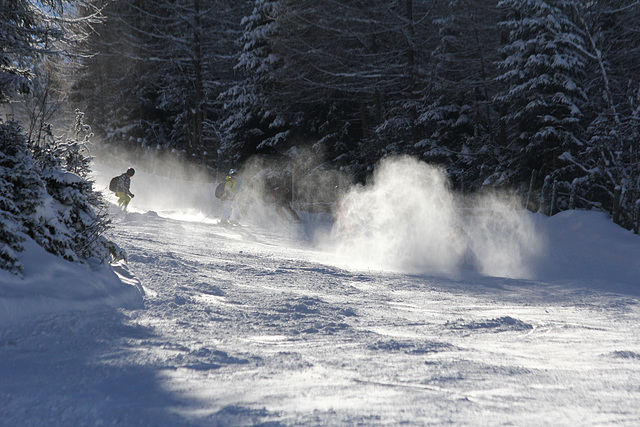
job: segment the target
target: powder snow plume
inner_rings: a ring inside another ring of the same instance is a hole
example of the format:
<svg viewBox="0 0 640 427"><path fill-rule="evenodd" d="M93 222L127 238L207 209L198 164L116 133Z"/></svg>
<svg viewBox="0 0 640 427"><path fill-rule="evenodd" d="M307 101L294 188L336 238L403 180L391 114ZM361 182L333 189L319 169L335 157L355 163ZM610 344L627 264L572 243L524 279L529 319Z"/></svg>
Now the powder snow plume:
<svg viewBox="0 0 640 427"><path fill-rule="evenodd" d="M385 158L377 167L370 184L355 186L343 195L336 208L336 220L332 233L333 248L345 262L356 267L389 269L400 272L456 275L465 270L472 270L485 275L526 278L531 274L528 267L542 248L529 213L520 208L514 198L495 195L479 197L470 207L452 192L444 170L408 157Z"/></svg>

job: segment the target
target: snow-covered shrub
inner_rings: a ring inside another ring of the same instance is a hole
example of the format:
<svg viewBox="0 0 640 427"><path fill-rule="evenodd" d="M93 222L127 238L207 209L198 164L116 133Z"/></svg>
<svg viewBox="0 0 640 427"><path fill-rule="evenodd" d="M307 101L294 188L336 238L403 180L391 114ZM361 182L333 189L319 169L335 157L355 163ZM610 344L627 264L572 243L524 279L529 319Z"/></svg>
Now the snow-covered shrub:
<svg viewBox="0 0 640 427"><path fill-rule="evenodd" d="M93 190L93 183L83 178L90 172L86 154L82 154L77 140L57 141L38 147L30 147L17 123L0 124L0 268L19 274L22 270L18 254L23 251L22 241L28 236L48 252L74 262L86 262L91 259L106 262L123 258L122 250L103 236L109 224L100 193ZM68 171L67 167L72 168L75 172Z"/></svg>
<svg viewBox="0 0 640 427"><path fill-rule="evenodd" d="M22 271L22 266L18 258L18 253L24 250L22 243L24 239L22 232L24 227L20 218L21 209L30 205L30 200L21 200L20 205L16 201L16 195L21 194L26 195L23 188L22 174L16 172L30 170L29 158L25 140L20 133L18 127L12 124L6 125L0 123L0 268L19 275Z"/></svg>
<svg viewBox="0 0 640 427"><path fill-rule="evenodd" d="M90 158L86 145L91 134L83 124L83 113L76 110L76 136L86 133L84 140L80 141L76 138L68 138L63 142L61 137L35 151L47 192L45 203L47 214L41 216L41 220L45 225L41 243L46 250L71 261L80 261L96 258L105 263L110 258L109 243L102 235L107 229L109 222L106 216L102 197L99 192L93 191L93 182L86 180L90 173Z"/></svg>

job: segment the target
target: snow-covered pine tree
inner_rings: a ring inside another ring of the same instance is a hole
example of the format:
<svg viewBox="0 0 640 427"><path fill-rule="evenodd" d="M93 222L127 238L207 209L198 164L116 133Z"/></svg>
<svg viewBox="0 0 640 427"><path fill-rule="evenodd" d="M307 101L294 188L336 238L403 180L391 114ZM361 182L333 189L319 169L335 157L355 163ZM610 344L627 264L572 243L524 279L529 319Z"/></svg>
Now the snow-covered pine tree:
<svg viewBox="0 0 640 427"><path fill-rule="evenodd" d="M587 42L585 52L589 60L588 69L591 78L587 89L589 94L589 124L585 138L586 143L578 153L566 153L565 158L574 164L574 179L572 183L576 197L576 207L602 209L610 213L616 222L628 228L637 229L640 192L639 158L638 150L640 115L640 62L639 56L640 4L623 0L613 0L609 2L598 2L587 4L575 3L573 12L584 30Z"/></svg>
<svg viewBox="0 0 640 427"><path fill-rule="evenodd" d="M565 181L571 179L571 165L560 156L564 153L575 153L582 144L583 132L581 121L586 96L582 83L585 69L584 42L583 32L570 18L572 7L572 0L503 0L499 4L507 14L501 25L507 36L507 42L503 49L504 59L499 63L502 73L498 78L505 88L494 97L498 103L506 107L503 119L508 125L505 150L506 156L491 180L498 184L498 177L511 183L527 183L532 170L536 170L540 183L548 176L552 180ZM568 195L557 199L561 201L568 199Z"/></svg>
<svg viewBox="0 0 640 427"><path fill-rule="evenodd" d="M0 124L0 188L2 192L0 199L0 267L19 274L21 270L19 254L23 249L22 242L28 236L47 251L73 261L87 261L93 257L106 262L113 247L102 235L106 224L93 210L92 201L98 200L91 188L91 184L80 176L64 170L67 166L75 168L81 175L86 176L86 164L75 148L67 151L40 145L41 139L36 137L33 146L23 134L21 128L14 122ZM33 86L31 79L36 77L29 71L37 65L35 61L59 54L63 49L65 42L76 41L81 37L80 27L94 18L77 17L71 20L64 16L67 4L63 1L57 2L54 6L20 0L0 2L0 27L4 36L3 46L0 50L0 101L5 102L9 96L28 92ZM79 147L76 141L66 147ZM37 160L32 151L36 150Z"/></svg>
<svg viewBox="0 0 640 427"><path fill-rule="evenodd" d="M90 258L106 263L113 256L117 256L118 248L103 236L109 221L105 214L101 213L102 201L100 194L92 190L92 183L80 177L89 173L87 169L77 171L80 175L63 170L66 160L72 158L64 149L77 144L49 144L39 148L34 156L28 143L20 128L14 121L8 124L0 124L0 186L3 190L0 199L0 267L19 274L21 270L18 254L23 250L22 243L27 235L50 253L74 262L87 262Z"/></svg>
<svg viewBox="0 0 640 427"><path fill-rule="evenodd" d="M278 17L281 0L255 0L253 12L243 19L244 30L238 42L241 47L235 68L245 77L237 84L221 95L228 113L222 124L223 137L220 148L220 157L234 163L249 156L257 151L270 152L285 140L289 132L286 120L278 112L276 107L269 102L269 89L272 84L274 70L282 59L272 51L269 40L278 34Z"/></svg>
<svg viewBox="0 0 640 427"><path fill-rule="evenodd" d="M23 268L17 256L23 249L22 243L26 234L33 230L35 223L29 219L28 215L34 213L41 204L41 198L44 188L35 168L27 142L18 125L14 122L0 124L0 267L20 275ZM28 93L32 86L29 59L35 58L42 49L42 44L36 45L37 41L47 34L38 13L39 9L27 0L0 1L0 26L2 33L2 46L0 50L0 102L7 102L13 95ZM46 31L51 31L50 40L54 42L60 34L57 30L53 16Z"/></svg>
<svg viewBox="0 0 640 427"><path fill-rule="evenodd" d="M36 14L36 8L31 7L30 2L23 0L0 2L0 23L2 27L2 47L0 51L0 102L5 102L13 93L25 93L29 91L31 85L30 80L30 71L21 60L21 57L27 56L29 52L33 52L32 41L37 39L42 30L38 25L38 20Z"/></svg>
<svg viewBox="0 0 640 427"><path fill-rule="evenodd" d="M41 237L48 233L41 218L46 215L46 211L44 201L47 196L45 187L40 174L40 170L33 156L28 143L20 127L14 122L5 125L2 152L5 157L6 167L9 176L5 178L10 184L12 191L11 196L19 213L20 227L17 229L40 243L42 241Z"/></svg>
<svg viewBox="0 0 640 427"><path fill-rule="evenodd" d="M10 183L5 178L6 172L2 166L0 166L0 269L7 270L14 274L21 274L23 266L16 255L24 250L22 243L25 239L20 236L18 212L14 202L8 197L12 192Z"/></svg>
<svg viewBox="0 0 640 427"><path fill-rule="evenodd" d="M111 244L103 235L109 224L101 194L93 190L93 182L89 181L91 156L86 148L91 134L89 127L84 124L84 114L76 109L75 138L57 139L41 148L36 147L36 155L48 195L45 201L45 207L49 214L40 218L45 231L41 237L40 243L46 250L70 261L83 262L91 258L104 262L109 261Z"/></svg>
<svg viewBox="0 0 640 427"><path fill-rule="evenodd" d="M21 250L15 243L22 240L21 233L26 234L47 251L55 255L61 256L70 261L86 260L92 251L84 250L87 240L95 240L93 235L84 227L79 226L83 222L76 220L64 220L68 218L77 217L83 206L88 204L76 190L88 184L76 175L64 172L60 167L60 161L52 151L44 150L39 152L37 162L33 156L25 137L16 123L1 126L1 150L4 187L12 191L7 196L7 209L3 218L16 220L5 227L5 231L14 235L7 235L5 243L13 246L14 250ZM84 216L91 216L91 212L84 208ZM57 181L63 181L64 185L51 185ZM107 260L108 252L102 256L102 260Z"/></svg>
<svg viewBox="0 0 640 427"><path fill-rule="evenodd" d="M494 64L498 61L499 38L495 29L499 15L495 1L453 0L447 2L448 9L443 16L433 20L439 31L439 44L434 51L433 91L437 98L434 102L420 107L419 123L428 131L417 145L422 151L422 158L428 162L446 165L449 175L456 186L464 190L478 189L483 182L482 171L494 163L492 147L496 144L497 125L495 126L497 115L492 102L496 89Z"/></svg>
<svg viewBox="0 0 640 427"><path fill-rule="evenodd" d="M25 230L21 217L21 209L27 200L21 200L22 207L16 203L16 198L19 194L23 185L22 176L18 171L29 172L30 165L26 141L15 121L8 124L0 123L0 268L16 274L22 274L22 265L18 258L18 254L24 250L22 243L25 239L23 234Z"/></svg>
<svg viewBox="0 0 640 427"><path fill-rule="evenodd" d="M419 145L424 136L425 129L420 118L425 106L433 102L435 84L431 55L437 39L437 29L432 24L434 17L439 15L445 6L444 2L429 3L420 1L374 2L372 14L375 18L374 23L375 33L371 32L371 39L376 47L364 65L362 75L370 86L376 81L376 98L381 98L382 112L374 131L375 140L364 138L360 148L365 154L372 145L380 147L373 157L365 158L367 164L385 155L394 153L417 154L423 151ZM380 81L372 78L377 74L381 75Z"/></svg>
<svg viewBox="0 0 640 427"><path fill-rule="evenodd" d="M157 66L148 70L148 83L150 92L157 91L158 95L156 108L162 111L169 141L175 148L179 148L197 159L212 151L206 140L213 139L211 131L212 127L210 117L214 117L214 101L219 89L215 82L216 66L218 61L216 44L219 43L218 32L224 25L223 12L227 2L200 0L172 0L154 2L151 33L153 37L152 50Z"/></svg>

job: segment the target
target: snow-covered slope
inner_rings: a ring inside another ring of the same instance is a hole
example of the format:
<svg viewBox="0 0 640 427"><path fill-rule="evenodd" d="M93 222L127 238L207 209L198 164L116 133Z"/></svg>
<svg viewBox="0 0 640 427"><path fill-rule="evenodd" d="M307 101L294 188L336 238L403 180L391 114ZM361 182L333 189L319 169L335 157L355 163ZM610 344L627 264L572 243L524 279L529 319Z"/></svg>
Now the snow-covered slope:
<svg viewBox="0 0 640 427"><path fill-rule="evenodd" d="M640 320L640 239L596 212L564 212L551 218L524 212L511 213L523 217L510 224L523 224L536 235L536 251L528 251L518 242L518 268L505 269L506 275L486 274L505 251L491 251L504 237L482 246L480 217L463 222L479 264L457 266L455 274L418 268L415 246L386 266L376 255L367 260L367 246L378 255L369 236L349 245L337 245L327 216L304 213L302 226L283 225L269 209L246 220L244 227L227 228L217 225L215 201L206 198L215 184L181 183L183 204L150 203L152 186L141 171L131 185L136 196L128 214L116 214L111 237L128 252L128 263L115 266L117 273L60 262L29 246L25 283L0 272L0 368L0 426L138 425L159 426L286 425L639 425L640 333L636 328ZM432 252L426 266L445 265ZM191 193L200 205L188 209Z"/></svg>

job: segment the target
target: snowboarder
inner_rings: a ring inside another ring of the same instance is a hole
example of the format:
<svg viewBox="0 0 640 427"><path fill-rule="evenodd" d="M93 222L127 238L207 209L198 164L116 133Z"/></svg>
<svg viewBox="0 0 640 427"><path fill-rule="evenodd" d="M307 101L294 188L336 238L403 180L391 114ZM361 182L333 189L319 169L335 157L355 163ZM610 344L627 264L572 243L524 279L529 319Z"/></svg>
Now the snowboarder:
<svg viewBox="0 0 640 427"><path fill-rule="evenodd" d="M240 181L238 175L238 171L235 169L231 169L228 175L225 179L224 193L220 199L222 203L223 209L222 217L220 223L223 224L231 224L238 225L239 211L236 199L237 193L240 186Z"/></svg>
<svg viewBox="0 0 640 427"><path fill-rule="evenodd" d="M112 183L115 187L114 189L111 184L110 187L115 194L118 198L118 206L119 206L126 210L129 203L134 196L134 194L130 192L131 179L134 175L136 171L132 168L129 168L126 172L116 178L112 179Z"/></svg>
<svg viewBox="0 0 640 427"><path fill-rule="evenodd" d="M270 181L270 188L271 200L275 205L276 211L284 221L292 221L298 223L302 221L290 204L291 200L291 194L290 190L274 181ZM285 214L285 210L289 213L290 217Z"/></svg>
<svg viewBox="0 0 640 427"><path fill-rule="evenodd" d="M478 258L471 246L471 238L463 228L459 225L455 225L451 233L447 237L444 242L446 246L445 250L449 251L456 255L458 258L460 266L466 269L473 270L478 270L480 267L480 263Z"/></svg>

